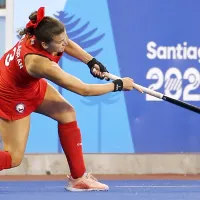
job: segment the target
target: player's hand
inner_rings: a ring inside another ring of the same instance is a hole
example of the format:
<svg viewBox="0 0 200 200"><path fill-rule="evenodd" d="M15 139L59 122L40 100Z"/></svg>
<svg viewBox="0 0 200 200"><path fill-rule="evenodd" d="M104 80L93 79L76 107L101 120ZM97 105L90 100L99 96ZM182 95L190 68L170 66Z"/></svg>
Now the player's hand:
<svg viewBox="0 0 200 200"><path fill-rule="evenodd" d="M102 80L104 79L108 81L110 80L110 79L104 76L104 72L108 72L108 71L104 65L100 62L98 61L94 58L92 60L87 63L88 67L90 68L90 72L93 76Z"/></svg>
<svg viewBox="0 0 200 200"><path fill-rule="evenodd" d="M125 91L129 91L135 89L142 93L143 93L143 90L139 87L134 84L133 85L134 81L132 78L126 77L121 79L123 82L123 90Z"/></svg>

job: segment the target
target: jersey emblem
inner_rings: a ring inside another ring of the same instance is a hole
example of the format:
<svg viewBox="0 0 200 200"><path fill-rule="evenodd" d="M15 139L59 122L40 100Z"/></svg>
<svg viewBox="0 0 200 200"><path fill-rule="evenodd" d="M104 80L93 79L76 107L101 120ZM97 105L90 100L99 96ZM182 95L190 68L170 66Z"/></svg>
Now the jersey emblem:
<svg viewBox="0 0 200 200"><path fill-rule="evenodd" d="M25 108L25 105L21 103L16 106L16 110L20 113L23 113Z"/></svg>

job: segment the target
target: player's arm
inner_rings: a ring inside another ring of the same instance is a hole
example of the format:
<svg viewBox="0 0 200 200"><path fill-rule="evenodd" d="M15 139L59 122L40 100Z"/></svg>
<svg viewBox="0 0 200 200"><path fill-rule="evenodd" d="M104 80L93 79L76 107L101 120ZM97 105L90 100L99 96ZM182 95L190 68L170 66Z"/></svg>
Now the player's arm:
<svg viewBox="0 0 200 200"><path fill-rule="evenodd" d="M104 72L108 72L108 71L104 65L100 62L94 58L88 53L83 49L76 43L73 41L69 39L68 38L68 43L65 48L65 53L76 58L86 64L87 64L90 70L90 73L95 77L102 79L104 79L103 71ZM108 79L106 78L106 80L110 80Z"/></svg>
<svg viewBox="0 0 200 200"><path fill-rule="evenodd" d="M69 39L68 38L68 43L65 48L65 52L71 56L76 58L86 64L91 60L92 60L93 57L79 46L78 44Z"/></svg>
<svg viewBox="0 0 200 200"><path fill-rule="evenodd" d="M64 88L81 95L84 96L92 96L105 94L114 90L114 83L102 84L87 84L83 82L79 79L69 74L64 71L55 63L51 61L47 58L35 55L27 55L25 59L26 69L27 67L27 72L32 76L38 78L45 78Z"/></svg>

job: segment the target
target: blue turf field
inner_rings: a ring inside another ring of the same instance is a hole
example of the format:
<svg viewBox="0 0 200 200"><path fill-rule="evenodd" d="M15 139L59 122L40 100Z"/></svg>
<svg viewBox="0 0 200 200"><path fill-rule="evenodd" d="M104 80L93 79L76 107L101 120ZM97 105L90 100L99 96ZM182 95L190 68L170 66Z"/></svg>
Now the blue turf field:
<svg viewBox="0 0 200 200"><path fill-rule="evenodd" d="M200 181L196 181L161 180L130 180L124 181L102 181L110 186L110 190L107 192L71 192L65 191L64 187L66 183L65 181L0 181L0 200L9 200L13 199L18 200L60 200L58 199L67 200L116 200L120 199L125 200L175 200L200 200Z"/></svg>

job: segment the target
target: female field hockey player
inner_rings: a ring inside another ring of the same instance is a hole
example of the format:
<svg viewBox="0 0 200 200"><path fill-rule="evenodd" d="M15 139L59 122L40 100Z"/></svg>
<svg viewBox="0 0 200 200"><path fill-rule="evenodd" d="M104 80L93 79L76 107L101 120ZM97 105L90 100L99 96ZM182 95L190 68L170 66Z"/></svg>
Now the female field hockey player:
<svg viewBox="0 0 200 200"><path fill-rule="evenodd" d="M124 78L103 84L87 84L62 70L57 63L64 52L78 59L88 65L92 75L97 78L104 79L104 73L108 71L102 64L85 51L78 45L68 38L64 25L57 20L44 14L44 7L40 7L39 10L33 13L29 17L29 21L26 26L20 33L22 37L14 47L4 54L0 61L0 131L4 146L4 150L0 152L0 170L8 169L19 166L23 158L28 137L30 125L30 113L35 112L51 118L58 122L58 132L61 144L69 165L71 175L68 176L69 182L66 189L72 191L105 190L109 190L108 186L99 182L90 174L86 172L83 156L82 146L76 144L82 144L80 130L77 123L75 110L69 102L61 96L59 92L44 79L49 80L66 89L83 96L87 96L102 95L114 91L129 90L133 90L133 80L130 78ZM91 119L87 122L90 123Z"/></svg>

